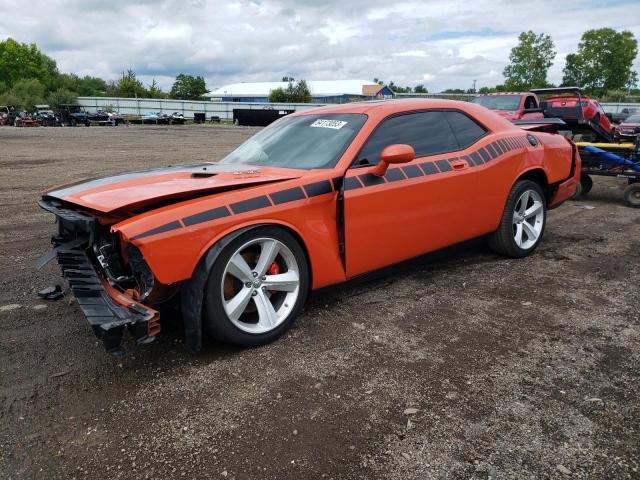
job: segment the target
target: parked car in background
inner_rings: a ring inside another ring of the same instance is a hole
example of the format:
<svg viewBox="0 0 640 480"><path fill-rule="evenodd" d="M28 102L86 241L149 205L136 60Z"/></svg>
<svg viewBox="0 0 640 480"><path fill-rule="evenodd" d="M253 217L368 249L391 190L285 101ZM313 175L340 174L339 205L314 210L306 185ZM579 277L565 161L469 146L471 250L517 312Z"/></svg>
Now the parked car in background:
<svg viewBox="0 0 640 480"><path fill-rule="evenodd" d="M625 141L623 140L635 141L640 134L640 113L638 114L633 114L626 118L626 120L616 127L614 137L615 141Z"/></svg>
<svg viewBox="0 0 640 480"><path fill-rule="evenodd" d="M61 104L60 106L59 119L62 126L76 126L81 125L90 126L90 121L87 112L80 105L74 104Z"/></svg>
<svg viewBox="0 0 640 480"><path fill-rule="evenodd" d="M9 105L11 106L0 106L0 126L7 125L14 125L16 114L17 114L15 106Z"/></svg>
<svg viewBox="0 0 640 480"><path fill-rule="evenodd" d="M35 116L25 111L22 111L17 113L14 119L14 126L19 127L35 127L39 126L39 123Z"/></svg>
<svg viewBox="0 0 640 480"><path fill-rule="evenodd" d="M481 95L473 99L472 102L483 106L492 110L508 120L535 119L543 118L543 114L539 102L537 95L530 93L523 93L507 92L505 93L494 93Z"/></svg>
<svg viewBox="0 0 640 480"><path fill-rule="evenodd" d="M54 248L40 263L56 257L87 320L109 352L122 353L121 338L126 329L139 345L152 342L161 330L160 314L156 306L173 299L181 306L186 342L191 350L200 350L204 330L220 341L242 346L256 346L271 342L287 331L299 314L310 291L341 282L476 237L488 236L490 247L511 258L532 255L543 237L548 211L572 196L580 180L580 159L575 145L562 135L538 131L539 125L518 126L476 103L441 100L407 99L391 101L351 103L296 112L284 117L257 133L219 162L178 166L122 174L54 188L43 195L39 206L57 216L58 230L51 240Z"/></svg>
<svg viewBox="0 0 640 480"><path fill-rule="evenodd" d="M184 124L186 120L183 114L179 112L175 112L170 115L169 122L169 124L178 124L182 125Z"/></svg>
<svg viewBox="0 0 640 480"><path fill-rule="evenodd" d="M160 124L169 124L169 116L162 112L149 112L141 116L141 120L143 124L147 123Z"/></svg>
<svg viewBox="0 0 640 480"><path fill-rule="evenodd" d="M87 113L87 117L90 123L96 123L100 125L109 125L116 126L124 122L124 118L120 116L117 112L109 112L99 109L95 112L91 113Z"/></svg>
<svg viewBox="0 0 640 480"><path fill-rule="evenodd" d="M623 107L620 112L615 112L610 114L611 120L615 123L620 123L624 121L631 115L635 114L640 113L638 108L628 107Z"/></svg>
<svg viewBox="0 0 640 480"><path fill-rule="evenodd" d="M38 122L39 126L59 126L59 119L57 115L51 109L49 105L35 105L35 111L33 115Z"/></svg>

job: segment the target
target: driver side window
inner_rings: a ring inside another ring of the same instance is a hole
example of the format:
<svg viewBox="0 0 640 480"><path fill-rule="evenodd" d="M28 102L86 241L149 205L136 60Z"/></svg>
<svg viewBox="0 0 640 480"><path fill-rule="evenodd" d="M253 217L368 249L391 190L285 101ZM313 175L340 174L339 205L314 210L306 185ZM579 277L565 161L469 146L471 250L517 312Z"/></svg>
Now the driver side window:
<svg viewBox="0 0 640 480"><path fill-rule="evenodd" d="M433 111L417 112L397 115L387 119L373 132L356 158L354 167L374 165L379 164L381 151L386 147L393 144L405 144L410 145L414 148L417 158L444 153L452 152L466 148L486 134L486 130L469 117L458 111Z"/></svg>
<svg viewBox="0 0 640 480"><path fill-rule="evenodd" d="M393 144L407 144L413 146L417 157L457 150L458 144L442 111L429 111L397 115L387 119L372 133L357 158L355 166L375 165L379 164L381 151L386 147Z"/></svg>

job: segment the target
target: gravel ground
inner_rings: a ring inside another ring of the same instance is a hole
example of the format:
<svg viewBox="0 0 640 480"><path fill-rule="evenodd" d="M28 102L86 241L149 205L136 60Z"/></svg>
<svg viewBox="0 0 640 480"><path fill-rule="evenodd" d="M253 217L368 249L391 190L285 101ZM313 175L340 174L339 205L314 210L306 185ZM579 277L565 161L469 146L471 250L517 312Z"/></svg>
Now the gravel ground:
<svg viewBox="0 0 640 480"><path fill-rule="evenodd" d="M31 264L47 247L53 219L35 205L40 191L49 186L118 171L217 159L257 130L251 128L197 126L185 127L0 128L0 477L13 479L98 478L210 478L265 479L308 478L358 479L557 478L640 478L640 313L638 291L640 280L640 211L623 206L621 184L612 179L597 179L590 197L567 203L549 214L545 239L536 254L520 261L496 256L480 240L394 269L372 280L316 293L289 334L267 347L241 350L209 342L198 356L185 352L178 319L165 326L160 341L144 349L128 345L129 355L117 359L106 354L91 333L78 307L65 299L50 304L37 300L35 292L51 284L57 272L55 265L36 273Z"/></svg>

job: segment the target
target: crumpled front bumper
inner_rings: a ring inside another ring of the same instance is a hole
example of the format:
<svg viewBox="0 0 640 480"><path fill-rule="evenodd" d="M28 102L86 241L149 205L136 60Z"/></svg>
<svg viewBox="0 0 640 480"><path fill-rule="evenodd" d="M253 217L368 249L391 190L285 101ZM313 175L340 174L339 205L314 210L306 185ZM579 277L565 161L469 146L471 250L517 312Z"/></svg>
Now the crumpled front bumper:
<svg viewBox="0 0 640 480"><path fill-rule="evenodd" d="M57 259L63 276L68 283L79 305L96 336L102 340L107 351L114 354L122 354L124 350L121 344L123 333L126 328L138 344L147 344L154 341L155 337L160 331L159 312L140 303L110 286L96 271L93 265L82 248L66 249L57 250Z"/></svg>
<svg viewBox="0 0 640 480"><path fill-rule="evenodd" d="M50 260L57 257L63 276L69 285L78 303L95 335L102 340L107 351L114 354L123 354L122 337L126 328L137 344L147 344L153 341L160 330L160 316L159 312L135 300L132 296L113 287L92 260L90 247L95 238L96 218L88 214L70 209L51 199L43 199L38 203L42 208L56 215L59 229L58 235L52 237L53 249L41 257L36 264L39 269Z"/></svg>

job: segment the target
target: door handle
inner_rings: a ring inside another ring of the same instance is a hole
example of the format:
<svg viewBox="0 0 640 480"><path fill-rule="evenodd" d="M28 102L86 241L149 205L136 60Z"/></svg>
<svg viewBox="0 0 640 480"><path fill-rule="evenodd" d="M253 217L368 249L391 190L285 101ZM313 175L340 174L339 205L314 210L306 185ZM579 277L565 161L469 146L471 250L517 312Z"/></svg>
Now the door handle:
<svg viewBox="0 0 640 480"><path fill-rule="evenodd" d="M465 160L457 160L450 162L451 166L452 166L453 170L463 170L469 167Z"/></svg>

